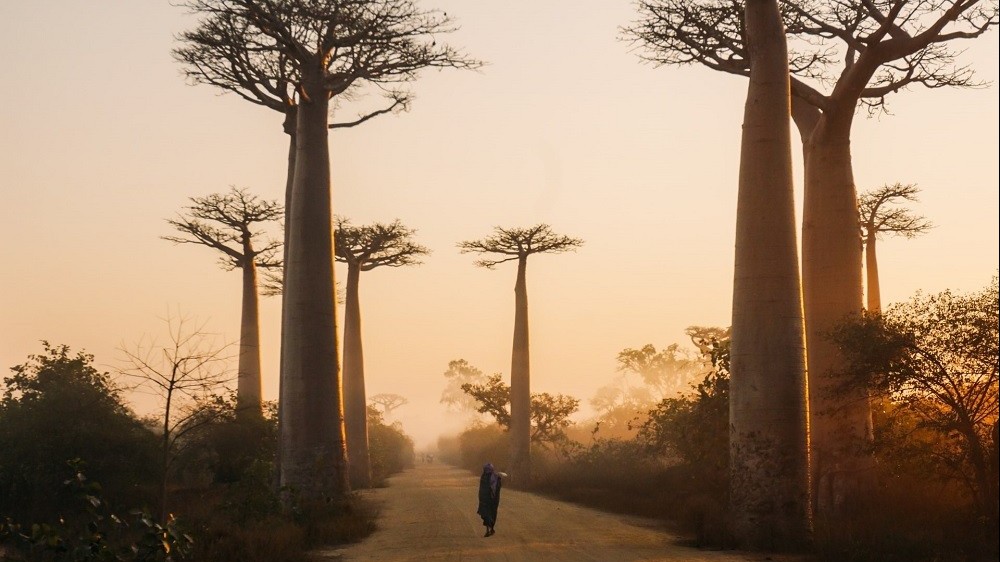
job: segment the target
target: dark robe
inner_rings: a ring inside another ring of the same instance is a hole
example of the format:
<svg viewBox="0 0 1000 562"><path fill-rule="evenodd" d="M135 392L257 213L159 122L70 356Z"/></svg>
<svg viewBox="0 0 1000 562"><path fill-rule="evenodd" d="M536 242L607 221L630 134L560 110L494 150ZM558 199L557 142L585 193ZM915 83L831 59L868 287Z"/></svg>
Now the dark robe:
<svg viewBox="0 0 1000 562"><path fill-rule="evenodd" d="M498 477L497 480L495 493L491 488L491 474L484 471L480 479L479 490L478 494L479 502L477 513L482 517L484 526L491 527L495 526L500 498L500 493L502 480Z"/></svg>

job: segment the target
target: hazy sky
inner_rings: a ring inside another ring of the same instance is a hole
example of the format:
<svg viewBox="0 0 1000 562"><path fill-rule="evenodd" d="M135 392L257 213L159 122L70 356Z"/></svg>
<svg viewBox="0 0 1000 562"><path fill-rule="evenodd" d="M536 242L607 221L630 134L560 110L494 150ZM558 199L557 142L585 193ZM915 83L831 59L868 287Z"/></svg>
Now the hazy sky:
<svg viewBox="0 0 1000 562"><path fill-rule="evenodd" d="M630 0L436 1L422 5L445 9L463 28L447 40L490 64L480 72L430 71L416 83L412 111L330 134L334 211L359 224L400 218L433 253L421 267L376 270L362 275L361 292L368 395L390 391L410 398L397 417L420 444L432 443L441 429L459 423L438 404L448 360L463 358L487 372L509 373L515 267L475 268L472 255L459 255L455 242L487 235L493 226L527 226L542 222L587 242L577 253L531 257L528 268L533 390L567 393L586 401L614 375L616 353L624 348L684 342L688 325L729 325L738 155L745 80L699 68L656 68L643 64L616 35L636 14ZM283 200L287 146L280 115L205 86L187 86L170 54L175 36L194 20L163 0L49 0L42 2L0 2L0 57L5 63L0 108L0 373L42 349L39 339L85 349L109 370L117 365L115 347L163 331L159 317L178 307L234 341L239 335L240 275L221 270L209 248L173 245L158 238L171 232L166 222L188 199L238 186L270 199ZM857 120L853 142L856 181L861 190L894 181L916 183L924 190L918 209L937 225L929 234L915 240L889 239L879 245L884 303L903 300L917 290L972 290L985 286L998 267L998 88L974 90L912 90L890 98L891 116ZM277 398L280 300L262 299L261 324L265 398ZM996 31L968 46L963 58L988 82L998 80L998 43Z"/></svg>

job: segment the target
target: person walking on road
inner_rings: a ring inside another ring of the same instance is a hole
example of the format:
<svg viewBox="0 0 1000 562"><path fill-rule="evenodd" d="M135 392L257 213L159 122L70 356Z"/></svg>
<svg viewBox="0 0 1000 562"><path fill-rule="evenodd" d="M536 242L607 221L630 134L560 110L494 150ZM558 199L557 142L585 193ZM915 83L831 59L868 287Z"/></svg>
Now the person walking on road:
<svg viewBox="0 0 1000 562"><path fill-rule="evenodd" d="M482 517L483 524L487 529L484 537L492 536L495 532L495 527L502 484L502 476L506 476L504 473L497 471L491 463L486 463L483 468L483 472L480 479L478 497L479 501L477 513Z"/></svg>

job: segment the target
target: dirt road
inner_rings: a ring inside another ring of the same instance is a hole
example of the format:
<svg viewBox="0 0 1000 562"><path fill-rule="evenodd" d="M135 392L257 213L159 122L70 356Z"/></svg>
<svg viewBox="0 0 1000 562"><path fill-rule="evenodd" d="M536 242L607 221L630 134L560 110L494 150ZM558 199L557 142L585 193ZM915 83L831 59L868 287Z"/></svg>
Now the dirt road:
<svg viewBox="0 0 1000 562"><path fill-rule="evenodd" d="M572 562L685 561L692 562L769 560L763 556L700 550L676 545L677 538L660 530L654 521L605 513L507 488L503 490L495 535L485 539L481 519L476 515L478 478L466 472L438 463L420 465L390 479L390 487L365 492L381 506L378 531L361 543L320 552L326 560L347 562L364 560L395 561Z"/></svg>

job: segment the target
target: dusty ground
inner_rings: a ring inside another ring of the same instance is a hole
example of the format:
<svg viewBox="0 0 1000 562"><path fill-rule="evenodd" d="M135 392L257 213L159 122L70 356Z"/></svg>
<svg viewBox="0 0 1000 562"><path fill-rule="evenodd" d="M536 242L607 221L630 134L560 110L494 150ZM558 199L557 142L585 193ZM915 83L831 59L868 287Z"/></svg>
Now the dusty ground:
<svg viewBox="0 0 1000 562"><path fill-rule="evenodd" d="M677 544L679 538L663 531L656 521L610 514L506 488L502 492L495 536L485 538L481 519L476 515L478 478L466 472L438 463L420 465L391 479L389 487L367 492L381 507L378 530L362 543L318 552L322 560L343 561L375 560L388 562L403 561L440 561L569 562L688 561L692 562L725 561L737 562L771 560L767 555L699 550Z"/></svg>

